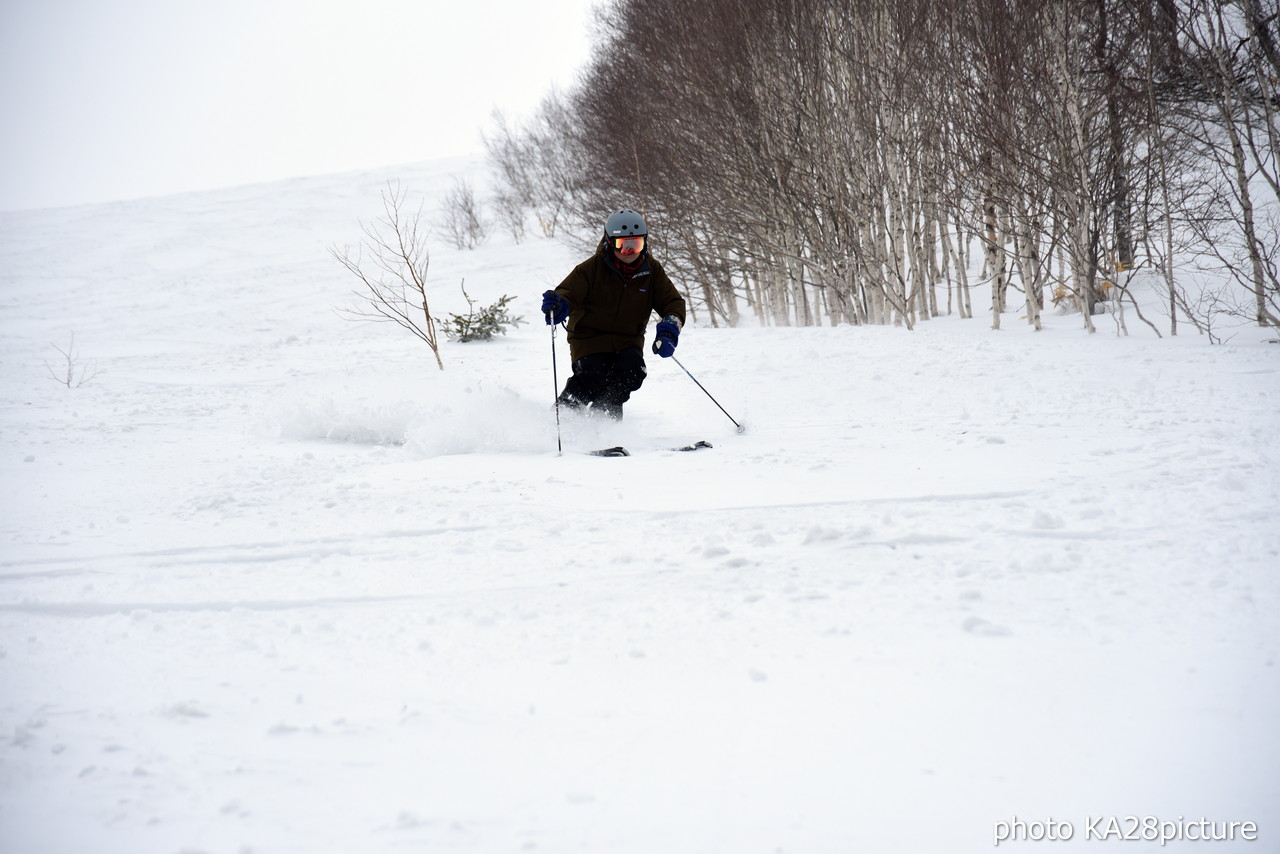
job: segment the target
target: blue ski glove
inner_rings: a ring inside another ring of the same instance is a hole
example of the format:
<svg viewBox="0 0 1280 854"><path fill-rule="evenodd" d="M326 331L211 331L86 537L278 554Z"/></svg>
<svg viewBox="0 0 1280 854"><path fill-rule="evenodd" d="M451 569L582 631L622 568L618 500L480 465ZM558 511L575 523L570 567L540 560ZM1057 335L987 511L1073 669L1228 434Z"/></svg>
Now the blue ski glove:
<svg viewBox="0 0 1280 854"><path fill-rule="evenodd" d="M652 352L663 358L668 358L672 356L677 345L680 331L680 324L677 318L673 316L666 316L658 323L656 329L656 337L652 347Z"/></svg>
<svg viewBox="0 0 1280 854"><path fill-rule="evenodd" d="M568 300L551 289L543 293L542 312L546 319L547 326L563 322L568 316L571 308Z"/></svg>

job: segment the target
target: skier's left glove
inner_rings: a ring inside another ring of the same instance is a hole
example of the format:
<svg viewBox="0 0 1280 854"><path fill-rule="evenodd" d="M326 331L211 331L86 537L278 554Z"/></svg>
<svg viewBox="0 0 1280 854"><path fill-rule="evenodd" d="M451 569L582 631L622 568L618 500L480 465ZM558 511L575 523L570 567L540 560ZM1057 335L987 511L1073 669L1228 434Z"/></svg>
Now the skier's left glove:
<svg viewBox="0 0 1280 854"><path fill-rule="evenodd" d="M681 327L679 320L674 316L665 316L656 326L656 337L652 346L652 352L663 358L668 358L672 356L676 348Z"/></svg>

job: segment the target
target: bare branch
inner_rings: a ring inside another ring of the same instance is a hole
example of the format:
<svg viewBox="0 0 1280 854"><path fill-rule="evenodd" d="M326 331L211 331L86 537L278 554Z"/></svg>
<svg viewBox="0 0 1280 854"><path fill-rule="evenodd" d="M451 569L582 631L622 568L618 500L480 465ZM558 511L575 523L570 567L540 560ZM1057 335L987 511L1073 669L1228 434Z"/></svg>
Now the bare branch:
<svg viewBox="0 0 1280 854"><path fill-rule="evenodd" d="M393 322L427 344L433 352L439 369L443 370L434 318L431 313L426 292L426 278L429 265L429 254L418 230L423 206L407 217L401 212L407 195L398 182L389 182L382 194L384 216L369 224L361 223L364 238L354 257L348 248L331 247L330 254L350 273L357 278L361 287L352 292L360 304L353 308L339 309L339 314L349 320L372 322Z"/></svg>
<svg viewBox="0 0 1280 854"><path fill-rule="evenodd" d="M50 378L69 389L84 386L100 374L95 361L82 364L79 353L76 349L74 331L70 336L70 342L66 350L55 344L51 344L63 358L56 366L44 361L44 366Z"/></svg>

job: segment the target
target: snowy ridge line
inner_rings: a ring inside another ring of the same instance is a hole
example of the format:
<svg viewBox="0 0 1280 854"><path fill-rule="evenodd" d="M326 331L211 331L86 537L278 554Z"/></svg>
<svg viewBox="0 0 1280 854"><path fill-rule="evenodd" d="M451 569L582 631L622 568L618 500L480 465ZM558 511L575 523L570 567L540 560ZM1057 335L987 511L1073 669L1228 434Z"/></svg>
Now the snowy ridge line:
<svg viewBox="0 0 1280 854"><path fill-rule="evenodd" d="M75 569L54 569L52 570L0 574L0 582L36 579L45 579L83 575L101 574L98 570Z"/></svg>
<svg viewBox="0 0 1280 854"><path fill-rule="evenodd" d="M384 604L389 602L418 601L437 597L426 594L406 594L392 596L336 597L306 600L217 601L182 603L93 603L51 603L31 602L0 604L0 613L21 613L63 617L94 617L141 612L230 611L242 610L253 611L277 611L335 606L354 606Z"/></svg>
<svg viewBox="0 0 1280 854"><path fill-rule="evenodd" d="M1158 526L1147 526L1142 528L1126 529L1047 528L1018 529L1014 528L993 529L993 532L1008 536L1048 539L1078 539L1082 538L1103 540L1145 536L1161 530ZM1150 545L1158 545L1167 544L1167 540L1150 541Z"/></svg>
<svg viewBox="0 0 1280 854"><path fill-rule="evenodd" d="M184 547L147 551L111 553L102 555L55 557L0 561L0 568L18 567L67 563L88 563L130 558L175 557L225 551L231 552L316 545L338 545L382 539L397 539L436 536L452 533L466 533L487 530L492 526L475 525L417 530L403 530L383 532L374 536L362 535L347 537L329 537L301 540L291 540ZM0 581L9 578L21 578L19 574L0 573Z"/></svg>
<svg viewBox="0 0 1280 854"><path fill-rule="evenodd" d="M49 602L32 601L0 603L0 613L21 613L60 617L93 617L140 612L162 613L196 611L277 611L350 605L361 606L407 602L446 601L452 598L468 599L479 594L486 596L525 594L570 587L581 589L639 578L680 574L677 570L651 569L576 577L569 579L559 578L536 584L513 584L445 589L424 593L400 594L379 596L333 597L311 599L220 600L185 602Z"/></svg>
<svg viewBox="0 0 1280 854"><path fill-rule="evenodd" d="M782 510L863 505L926 503L984 501L1026 497L1035 493L1039 490L1013 490L984 493L959 493L952 495L933 494L917 496L821 500L794 502L781 502L773 504L699 506L698 513L703 513L769 510ZM656 518L682 514L682 510L658 510L647 508L625 508L598 511L604 513L651 515Z"/></svg>
<svg viewBox="0 0 1280 854"><path fill-rule="evenodd" d="M1029 538L1107 540L1138 537L1159 529L1149 528L1130 530L1061 529L1053 530L1023 529L1005 528L992 531L1004 536ZM978 537L940 534L921 534L915 533L887 539L869 540L860 540L846 544L845 548L856 548L879 546L894 548L901 546L947 545L957 543L971 542Z"/></svg>

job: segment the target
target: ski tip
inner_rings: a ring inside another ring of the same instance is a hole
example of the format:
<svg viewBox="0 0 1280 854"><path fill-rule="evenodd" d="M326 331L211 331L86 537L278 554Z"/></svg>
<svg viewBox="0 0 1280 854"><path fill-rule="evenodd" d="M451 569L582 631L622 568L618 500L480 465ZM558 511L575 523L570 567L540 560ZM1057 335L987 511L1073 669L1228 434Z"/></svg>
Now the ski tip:
<svg viewBox="0 0 1280 854"><path fill-rule="evenodd" d="M625 457L630 455L626 448L621 446L616 446L610 448L595 450L587 452L590 455L604 457Z"/></svg>

